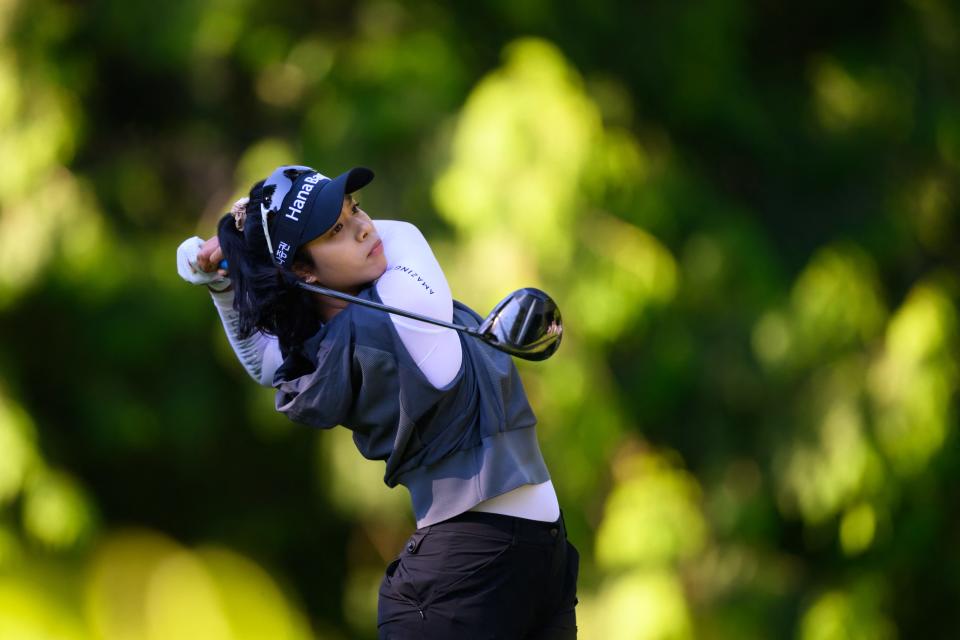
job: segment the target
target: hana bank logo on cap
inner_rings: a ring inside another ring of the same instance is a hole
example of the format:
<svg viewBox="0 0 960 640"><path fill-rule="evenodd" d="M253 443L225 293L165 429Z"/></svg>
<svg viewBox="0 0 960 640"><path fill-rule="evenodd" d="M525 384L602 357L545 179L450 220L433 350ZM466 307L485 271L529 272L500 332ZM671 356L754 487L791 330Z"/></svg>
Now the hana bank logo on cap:
<svg viewBox="0 0 960 640"><path fill-rule="evenodd" d="M289 205L285 216L295 222L301 221L299 217L306 205L308 197L320 181L324 179L319 173L314 173L303 180L304 182L293 201ZM280 250L278 245L278 256Z"/></svg>

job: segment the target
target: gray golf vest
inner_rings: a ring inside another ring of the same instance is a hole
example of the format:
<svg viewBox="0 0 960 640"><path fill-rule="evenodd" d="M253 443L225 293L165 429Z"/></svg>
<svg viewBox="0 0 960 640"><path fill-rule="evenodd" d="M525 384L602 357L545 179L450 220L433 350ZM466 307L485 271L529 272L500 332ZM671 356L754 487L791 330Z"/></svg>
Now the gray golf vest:
<svg viewBox="0 0 960 640"><path fill-rule="evenodd" d="M323 429L341 425L351 430L358 450L366 459L386 461L384 482L391 487L401 484L409 488L418 527L430 525L464 512L479 503L520 486L545 482L550 479L536 439L534 416L511 356L459 332L463 363L455 378L443 388L433 387L410 356L387 313L352 303L327 323L296 353L288 355L275 377L276 409L295 421ZM454 299L453 322L470 327L477 327L483 319L467 306ZM358 296L382 303L373 285L361 291Z"/></svg>

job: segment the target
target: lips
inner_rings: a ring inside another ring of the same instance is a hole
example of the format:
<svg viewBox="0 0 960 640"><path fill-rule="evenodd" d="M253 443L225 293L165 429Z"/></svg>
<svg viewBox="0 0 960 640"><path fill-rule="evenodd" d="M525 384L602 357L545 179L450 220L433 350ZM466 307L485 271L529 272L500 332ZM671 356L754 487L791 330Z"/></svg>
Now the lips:
<svg viewBox="0 0 960 640"><path fill-rule="evenodd" d="M368 254L368 257L378 254L382 252L382 242L378 239Z"/></svg>

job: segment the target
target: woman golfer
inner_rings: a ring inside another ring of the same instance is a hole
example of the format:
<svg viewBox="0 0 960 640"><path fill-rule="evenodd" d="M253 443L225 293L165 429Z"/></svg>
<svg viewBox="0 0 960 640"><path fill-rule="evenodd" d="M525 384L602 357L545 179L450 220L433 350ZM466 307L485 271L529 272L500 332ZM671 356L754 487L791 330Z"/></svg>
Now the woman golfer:
<svg viewBox="0 0 960 640"><path fill-rule="evenodd" d="M351 195L373 179L372 171L359 167L331 179L305 166L282 166L260 182L219 223L217 238L187 240L178 251L178 270L188 282L208 285L232 346L250 375L259 383L276 388L276 409L298 422L323 429L341 425L351 430L360 455L385 462L386 485L402 484L410 491L417 527L398 556L387 568L379 591L378 624L380 638L576 638L575 612L578 554L567 538L557 498L537 443L534 416L510 356L459 332L306 291L295 284L301 280L441 320L476 327L483 318L452 297L445 276L420 231L407 222L370 219ZM217 267L225 256L230 271Z"/></svg>

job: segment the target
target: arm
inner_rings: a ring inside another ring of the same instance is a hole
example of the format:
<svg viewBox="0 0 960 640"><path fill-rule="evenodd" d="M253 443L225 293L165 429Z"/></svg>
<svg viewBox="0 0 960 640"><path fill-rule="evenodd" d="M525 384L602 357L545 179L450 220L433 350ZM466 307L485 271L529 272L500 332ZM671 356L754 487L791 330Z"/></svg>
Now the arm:
<svg viewBox="0 0 960 640"><path fill-rule="evenodd" d="M208 287L223 324L226 335L239 361L254 381L264 386L272 386L273 375L282 362L278 341L273 337L264 335L258 332L244 339L239 339L238 324L239 315L233 308L234 292L225 268L218 268L223 257L216 235L205 242L197 237L187 239L178 247L177 254L178 273L187 282Z"/></svg>
<svg viewBox="0 0 960 640"><path fill-rule="evenodd" d="M385 304L449 322L453 319L453 300L445 275L422 233L411 223L377 219L374 223L382 241L387 264L386 270L376 282L377 292ZM451 382L460 370L462 355L460 339L456 331L391 314L390 318L407 350L431 384L439 388Z"/></svg>
<svg viewBox="0 0 960 640"><path fill-rule="evenodd" d="M234 293L232 287L229 291L218 292L211 290L211 295L219 315L229 342L241 364L253 380L262 386L271 387L275 371L279 368L283 360L276 337L255 332L245 339L238 338L239 313L233 309Z"/></svg>

